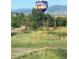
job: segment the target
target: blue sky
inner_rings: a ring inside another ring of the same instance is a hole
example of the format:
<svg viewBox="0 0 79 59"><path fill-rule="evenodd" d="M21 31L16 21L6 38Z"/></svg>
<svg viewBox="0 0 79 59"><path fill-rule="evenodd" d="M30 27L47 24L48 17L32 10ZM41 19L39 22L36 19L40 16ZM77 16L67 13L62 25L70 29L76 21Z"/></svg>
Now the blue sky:
<svg viewBox="0 0 79 59"><path fill-rule="evenodd" d="M11 9L12 9L25 8L32 8L37 0L11 0ZM49 6L54 5L67 5L67 0L47 0L49 5Z"/></svg>

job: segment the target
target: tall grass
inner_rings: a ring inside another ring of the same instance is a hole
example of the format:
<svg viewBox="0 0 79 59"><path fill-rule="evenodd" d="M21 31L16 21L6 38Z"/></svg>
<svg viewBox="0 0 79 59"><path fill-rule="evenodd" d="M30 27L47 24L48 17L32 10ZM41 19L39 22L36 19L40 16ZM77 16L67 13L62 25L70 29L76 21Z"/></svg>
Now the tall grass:
<svg viewBox="0 0 79 59"><path fill-rule="evenodd" d="M12 36L12 47L15 47L18 48L18 47L25 47L28 48L28 47L31 48L31 47L56 46L58 47L59 46L59 47L66 47L66 36L67 36L66 32L63 31L67 28L65 28L62 30L62 32L59 31L60 29L62 29L62 28L58 28L57 30L52 30L52 31L32 31L31 33L19 33L19 34ZM58 29L59 29L59 30ZM58 31L59 31L59 32Z"/></svg>

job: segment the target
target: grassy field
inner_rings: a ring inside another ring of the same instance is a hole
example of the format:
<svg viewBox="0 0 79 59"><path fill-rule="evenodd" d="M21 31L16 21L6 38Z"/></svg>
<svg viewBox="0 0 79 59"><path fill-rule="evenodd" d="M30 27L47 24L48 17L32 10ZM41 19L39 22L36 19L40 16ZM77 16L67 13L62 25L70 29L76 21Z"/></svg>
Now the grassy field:
<svg viewBox="0 0 79 59"><path fill-rule="evenodd" d="M13 36L12 36L11 40L12 38L11 42L12 50L12 59L66 59L67 56L65 55L67 54L66 50L67 40L66 41L67 37L67 31L66 27L58 27L57 29L53 29L48 31L46 30L40 30L28 32L23 33L23 32L17 34ZM26 53L30 51L31 51L30 53ZM48 48L43 48L46 47Z"/></svg>

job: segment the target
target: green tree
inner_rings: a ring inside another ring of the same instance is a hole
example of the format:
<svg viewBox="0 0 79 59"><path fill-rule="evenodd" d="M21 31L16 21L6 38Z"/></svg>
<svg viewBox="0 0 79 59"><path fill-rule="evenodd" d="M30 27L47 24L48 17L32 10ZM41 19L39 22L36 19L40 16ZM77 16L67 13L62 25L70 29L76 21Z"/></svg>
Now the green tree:
<svg viewBox="0 0 79 59"><path fill-rule="evenodd" d="M56 26L66 26L67 24L67 18L65 17L57 17L56 20Z"/></svg>
<svg viewBox="0 0 79 59"><path fill-rule="evenodd" d="M40 26L43 26L43 22L44 18L43 20L44 14L43 13L38 11L38 10L33 9L32 12L31 16L30 14L31 26L34 28L32 29L36 29Z"/></svg>
<svg viewBox="0 0 79 59"><path fill-rule="evenodd" d="M17 14L12 14L11 17L11 26L15 28L16 27L20 27L20 24L19 13L15 13Z"/></svg>
<svg viewBox="0 0 79 59"><path fill-rule="evenodd" d="M23 13L14 13L16 14L12 14L11 17L11 26L14 27L19 27L24 25L25 26L29 26L28 23L29 23L28 16L27 16Z"/></svg>

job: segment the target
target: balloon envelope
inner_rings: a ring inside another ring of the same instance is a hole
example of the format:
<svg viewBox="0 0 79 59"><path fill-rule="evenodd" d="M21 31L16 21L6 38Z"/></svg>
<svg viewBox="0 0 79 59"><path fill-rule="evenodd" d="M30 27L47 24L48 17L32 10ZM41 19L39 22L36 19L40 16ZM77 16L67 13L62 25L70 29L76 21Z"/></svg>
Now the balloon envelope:
<svg viewBox="0 0 79 59"><path fill-rule="evenodd" d="M34 8L41 12L45 12L48 7L48 2L46 1L36 1Z"/></svg>

